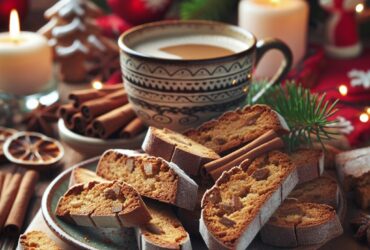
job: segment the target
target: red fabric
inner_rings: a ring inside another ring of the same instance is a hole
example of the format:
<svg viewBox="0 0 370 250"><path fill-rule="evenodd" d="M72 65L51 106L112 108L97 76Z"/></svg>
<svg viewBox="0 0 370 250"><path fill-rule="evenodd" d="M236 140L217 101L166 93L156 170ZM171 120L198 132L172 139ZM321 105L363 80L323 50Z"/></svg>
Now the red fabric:
<svg viewBox="0 0 370 250"><path fill-rule="evenodd" d="M104 35L109 36L107 37L115 38L119 37L122 33L132 27L133 26L118 16L113 14L110 15L104 16L103 16L96 19L97 24L101 29Z"/></svg>
<svg viewBox="0 0 370 250"><path fill-rule="evenodd" d="M144 23L149 22L161 20L167 12L169 8L172 3L172 0L108 0L107 2L111 8L112 12L116 14L122 18L135 25Z"/></svg>
<svg viewBox="0 0 370 250"><path fill-rule="evenodd" d="M114 72L106 82L106 84L110 84L109 85L121 83L123 82L122 77L122 75L121 70L116 70L118 71Z"/></svg>
<svg viewBox="0 0 370 250"><path fill-rule="evenodd" d="M351 86L351 79L348 75L348 72L355 69L370 74L370 49L366 49L359 58L343 60L328 58L326 58L326 63L324 68L319 74L316 87L312 88L312 92L322 93L327 92L327 100L333 100L340 99L338 106L339 110L336 116L341 116L350 121L355 129L347 136L352 145L360 144L370 139L370 121L364 123L359 120L359 115L365 112L366 107L370 107L370 85L367 89L365 85L359 86ZM348 93L345 97L339 93L338 89L340 85L345 85L348 89Z"/></svg>

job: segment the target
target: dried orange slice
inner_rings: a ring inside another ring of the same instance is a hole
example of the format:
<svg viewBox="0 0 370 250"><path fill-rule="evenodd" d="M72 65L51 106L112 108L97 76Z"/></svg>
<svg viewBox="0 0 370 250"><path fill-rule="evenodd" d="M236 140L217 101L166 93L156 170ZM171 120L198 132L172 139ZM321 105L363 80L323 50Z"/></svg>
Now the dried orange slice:
<svg viewBox="0 0 370 250"><path fill-rule="evenodd" d="M2 127L0 127L0 161L2 161L6 159L3 152L3 146L6 140L11 136L17 132L18 131L13 129Z"/></svg>
<svg viewBox="0 0 370 250"><path fill-rule="evenodd" d="M34 132L18 132L13 135L6 140L3 147L4 153L7 159L11 162L22 165L31 166L44 166L53 164L57 162L62 158L64 154L64 150L62 145L56 140L48 137L42 134Z"/></svg>

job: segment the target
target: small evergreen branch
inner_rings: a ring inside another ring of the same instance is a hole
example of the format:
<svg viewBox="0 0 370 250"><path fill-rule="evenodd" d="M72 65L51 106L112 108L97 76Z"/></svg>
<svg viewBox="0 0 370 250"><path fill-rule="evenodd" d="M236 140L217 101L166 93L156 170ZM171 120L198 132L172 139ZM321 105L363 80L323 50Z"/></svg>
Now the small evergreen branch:
<svg viewBox="0 0 370 250"><path fill-rule="evenodd" d="M229 21L233 19L236 15L237 6L239 1L237 0L184 0L180 7L180 15L181 19L199 19L221 21Z"/></svg>
<svg viewBox="0 0 370 250"><path fill-rule="evenodd" d="M289 151L295 151L300 145L312 146L314 140L320 143L325 150L324 141L332 139L332 136L338 134L330 130L329 131L329 126L336 121L329 121L327 120L337 112L336 105L338 100L330 104L330 102L325 100L325 93L320 96L317 94L312 94L309 90L304 88L300 85L290 82L284 88L279 85L276 85L267 90L267 91L257 102L257 103L269 105L281 115L284 117L290 129L290 133L283 138ZM252 97L260 90L264 87L265 83L256 83L251 85L247 98L247 103L251 104Z"/></svg>

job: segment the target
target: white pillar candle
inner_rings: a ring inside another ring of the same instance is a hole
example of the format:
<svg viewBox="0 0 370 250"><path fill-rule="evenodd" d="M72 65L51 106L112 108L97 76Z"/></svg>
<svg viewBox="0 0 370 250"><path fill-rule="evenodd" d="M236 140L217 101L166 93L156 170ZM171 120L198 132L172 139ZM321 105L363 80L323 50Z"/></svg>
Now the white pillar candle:
<svg viewBox="0 0 370 250"><path fill-rule="evenodd" d="M52 52L47 42L47 39L37 33L29 32L19 32L19 24L14 23L14 18L10 25L16 26L12 29L18 29L18 31L0 33L0 91L2 92L19 95L26 95L35 93L44 89L50 80L52 75Z"/></svg>
<svg viewBox="0 0 370 250"><path fill-rule="evenodd" d="M285 42L290 48L293 54L293 67L304 57L306 50L306 45L308 22L309 9L307 3L303 0L242 0L239 4L239 26L253 33L258 39L269 38L278 38ZM269 77L273 76L283 60L283 56L278 51L269 51L264 57L259 64L256 70L256 77Z"/></svg>

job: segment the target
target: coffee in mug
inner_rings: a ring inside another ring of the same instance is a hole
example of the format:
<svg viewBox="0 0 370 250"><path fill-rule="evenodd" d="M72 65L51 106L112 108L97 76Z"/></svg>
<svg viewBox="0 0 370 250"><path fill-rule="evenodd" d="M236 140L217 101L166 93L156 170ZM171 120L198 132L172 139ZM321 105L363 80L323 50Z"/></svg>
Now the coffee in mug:
<svg viewBox="0 0 370 250"><path fill-rule="evenodd" d="M146 54L151 56L172 59L208 59L226 56L243 51L250 45L234 38L220 35L213 35L190 34L186 35L164 36L151 40L143 41L132 48L142 54Z"/></svg>

